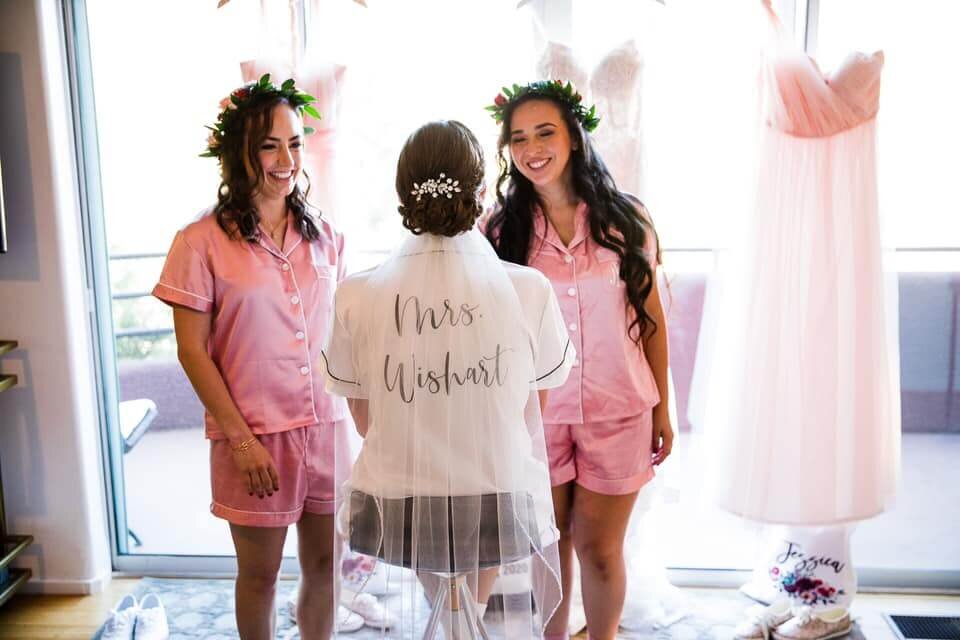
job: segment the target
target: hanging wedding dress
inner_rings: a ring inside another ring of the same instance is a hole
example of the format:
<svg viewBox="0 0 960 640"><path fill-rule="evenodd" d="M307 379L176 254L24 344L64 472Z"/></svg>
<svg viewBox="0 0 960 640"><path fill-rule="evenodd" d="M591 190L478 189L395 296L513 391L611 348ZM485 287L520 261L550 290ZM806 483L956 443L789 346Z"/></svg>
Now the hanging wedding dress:
<svg viewBox="0 0 960 640"><path fill-rule="evenodd" d="M644 143L642 137L642 92L643 62L635 42L631 40L608 52L594 68L590 78L590 97L603 117L601 124L593 135L594 141L620 189L643 199L644 195L643 181L644 177L643 166Z"/></svg>
<svg viewBox="0 0 960 640"><path fill-rule="evenodd" d="M641 134L641 92L643 61L635 42L631 39L606 53L591 72L584 68L570 46L556 42L548 42L537 62L536 77L543 79L558 79L571 82L583 96L586 103L595 102L602 123L591 136L619 188L643 199L642 167L643 145Z"/></svg>

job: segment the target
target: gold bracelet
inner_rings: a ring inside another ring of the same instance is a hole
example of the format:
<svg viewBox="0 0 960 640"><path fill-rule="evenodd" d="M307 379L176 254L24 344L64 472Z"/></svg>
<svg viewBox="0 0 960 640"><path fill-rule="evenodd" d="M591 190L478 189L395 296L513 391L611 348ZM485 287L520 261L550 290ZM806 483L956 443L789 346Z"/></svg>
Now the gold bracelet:
<svg viewBox="0 0 960 640"><path fill-rule="evenodd" d="M231 448L235 452L244 452L248 450L257 440L256 436L252 436L252 437L242 442L238 445Z"/></svg>

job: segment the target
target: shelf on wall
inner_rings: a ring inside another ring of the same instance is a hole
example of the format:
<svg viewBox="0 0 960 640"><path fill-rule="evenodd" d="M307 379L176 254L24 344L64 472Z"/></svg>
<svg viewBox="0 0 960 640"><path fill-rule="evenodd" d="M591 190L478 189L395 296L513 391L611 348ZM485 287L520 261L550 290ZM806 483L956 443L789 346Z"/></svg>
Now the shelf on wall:
<svg viewBox="0 0 960 640"><path fill-rule="evenodd" d="M5 539L0 543L0 570L6 568L12 560L32 543L33 537L29 535L7 535Z"/></svg>
<svg viewBox="0 0 960 640"><path fill-rule="evenodd" d="M7 533L6 526L6 517L3 499L2 481L0 481L0 605L2 605L32 576L31 569L11 568L10 563L33 542L33 537L29 535L15 535ZM0 392L7 390L17 384L17 376L12 374L0 374ZM10 340L0 340L0 356L18 348L18 342Z"/></svg>
<svg viewBox="0 0 960 640"><path fill-rule="evenodd" d="M16 385L17 381L17 376L10 374L0 374L0 392L4 391ZM11 340L0 340L0 356L1 356L17 348L19 342Z"/></svg>
<svg viewBox="0 0 960 640"><path fill-rule="evenodd" d="M17 381L17 376L12 374L7 374L5 375L0 375L0 392L6 391L8 389L16 385Z"/></svg>
<svg viewBox="0 0 960 640"><path fill-rule="evenodd" d="M24 583L31 577L32 573L31 569L10 569L6 581L0 584L0 605L3 605L13 594L17 592Z"/></svg>

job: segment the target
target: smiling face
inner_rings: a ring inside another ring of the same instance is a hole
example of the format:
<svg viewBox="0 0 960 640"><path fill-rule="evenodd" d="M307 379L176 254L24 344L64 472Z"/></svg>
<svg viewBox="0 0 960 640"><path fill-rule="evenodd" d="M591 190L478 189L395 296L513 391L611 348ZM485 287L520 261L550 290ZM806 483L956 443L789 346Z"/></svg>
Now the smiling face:
<svg viewBox="0 0 960 640"><path fill-rule="evenodd" d="M571 169L570 164L571 153L576 147L559 106L549 100L531 99L517 106L513 111L510 119L508 144L513 165L540 190L560 185L569 186Z"/></svg>
<svg viewBox="0 0 960 640"><path fill-rule="evenodd" d="M271 114L271 129L257 150L257 157L263 172L263 181L259 188L259 197L268 200L283 199L291 193L296 185L301 169L304 132L301 118L288 104L282 103L274 107Z"/></svg>

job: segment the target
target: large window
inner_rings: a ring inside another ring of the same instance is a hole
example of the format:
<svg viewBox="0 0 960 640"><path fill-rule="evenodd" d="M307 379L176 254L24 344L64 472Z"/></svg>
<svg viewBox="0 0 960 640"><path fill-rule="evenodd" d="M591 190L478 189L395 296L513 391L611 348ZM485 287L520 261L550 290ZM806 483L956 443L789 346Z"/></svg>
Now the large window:
<svg viewBox="0 0 960 640"><path fill-rule="evenodd" d="M955 213L949 187L960 166L956 156L957 143L960 139L960 124L954 116L960 108L960 86L941 80L954 74L960 55L952 44L954 28L960 21L960 5L954 2L927 0L905 4L864 0L820 0L815 38L816 54L824 69L834 68L851 52L884 50L885 58L881 93L879 171L882 210L889 227L888 234L894 247L957 249L960 244L960 220Z"/></svg>
<svg viewBox="0 0 960 640"><path fill-rule="evenodd" d="M950 533L960 526L960 510L944 506L960 504L960 477L954 464L960 454L960 408L957 378L960 318L960 219L953 213L951 181L960 166L955 151L960 141L960 122L953 116L960 107L960 86L938 80L949 75L960 60L949 34L960 19L960 4L949 2L924 1L904 4L863 0L821 0L816 3L818 18L811 42L822 68L834 69L850 52L884 50L885 60L881 90L878 163L881 214L886 225L886 244L898 249L902 424L902 481L896 504L890 511L860 525L853 538L855 558L860 566L878 570L905 570L939 572L941 585L957 585L960 574L960 548Z"/></svg>
<svg viewBox="0 0 960 640"><path fill-rule="evenodd" d="M349 1L293 3L294 14L286 14L289 3L261 3L234 0L223 7L187 0L161 3L88 1L85 8L89 27L90 56L97 139L88 161L99 159L103 208L90 213L100 220L108 249L109 290L98 291L102 308L112 315L113 335L103 335L107 384L116 384L118 407L110 407L113 481L121 568L157 567L157 556L196 556L197 563L161 560L159 566L181 569L225 565L204 563L199 557L233 555L227 525L208 514L210 495L202 410L177 360L170 309L149 295L175 233L215 201L218 178L215 161L198 157L221 98L243 82L241 62L251 60L288 61L295 50L305 70L336 64L345 68L336 99L319 98L337 112L327 112L325 122L336 122L337 206L324 212L347 234L350 269L359 270L377 261L403 232L396 209L393 173L403 140L418 126L431 119L459 119L469 126L485 144L491 172L495 170L497 128L484 109L504 84L530 79L534 29L528 10L518 10L514 2L469 1L452 6L441 0L378 4L369 10ZM293 529L285 547L291 555L297 542Z"/></svg>
<svg viewBox="0 0 960 640"><path fill-rule="evenodd" d="M459 119L484 143L489 166L488 191L495 185L497 128L483 109L503 85L532 79L549 43L568 47L590 100L591 84L617 47L631 47L642 70L628 114L607 107L605 126L626 126L642 155L636 189L651 210L661 238L670 285L670 334L680 445L662 474L659 522L663 562L672 567L695 569L748 569L753 563L754 528L702 501L700 434L690 420L690 392L713 254L750 205L758 53L762 42L757 1L535 0L518 9L516 0L369 2L369 9L349 0L306 0L296 3L233 0L220 10L211 2L176 0L160 3L87 0L92 85L79 88L95 95L96 148L88 151L88 162L99 162L103 209L88 213L103 224L110 289L96 292L113 321L113 335L103 335L107 384L116 384L118 406L110 423L120 567L170 567L158 556L191 556L176 567L203 569L204 557L233 554L226 526L208 514L209 486L201 408L176 360L170 310L149 296L174 233L213 202L217 184L216 163L198 157L220 98L242 82L240 62L253 59L300 60L301 69L340 64L345 70L327 122L336 128L336 204L325 211L346 234L351 270L372 266L402 235L393 184L396 157L408 133L431 118ZM880 123L881 206L899 273L905 481L895 510L862 525L854 537L856 564L867 569L949 570L960 576L960 551L950 537L960 524L960 513L937 505L960 503L960 479L950 462L960 451L960 401L957 382L960 221L951 212L955 149L960 145L960 91L950 81L960 57L949 53L949 29L960 21L960 8L951 2L875 3L868 0L778 0L774 4L827 71L852 49L886 50ZM610 160L617 152L609 139L598 144ZM261 6L284 12L293 5L293 14L261 14Z"/></svg>

